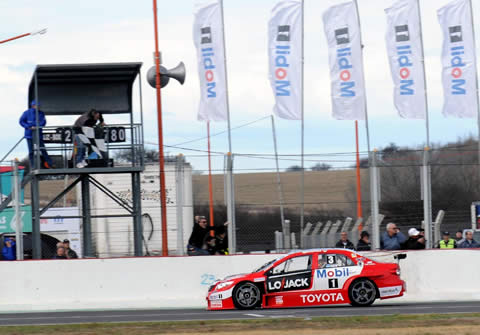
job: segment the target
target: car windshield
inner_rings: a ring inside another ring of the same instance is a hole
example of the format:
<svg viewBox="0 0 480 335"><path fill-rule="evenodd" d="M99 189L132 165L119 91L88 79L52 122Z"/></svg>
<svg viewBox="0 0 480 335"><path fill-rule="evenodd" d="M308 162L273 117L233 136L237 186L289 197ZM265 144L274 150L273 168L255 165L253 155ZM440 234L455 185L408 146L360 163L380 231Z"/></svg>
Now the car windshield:
<svg viewBox="0 0 480 335"><path fill-rule="evenodd" d="M266 263L257 269L252 272L253 273L261 271L265 269L275 262L276 261L279 259L277 258L275 259L274 259Z"/></svg>

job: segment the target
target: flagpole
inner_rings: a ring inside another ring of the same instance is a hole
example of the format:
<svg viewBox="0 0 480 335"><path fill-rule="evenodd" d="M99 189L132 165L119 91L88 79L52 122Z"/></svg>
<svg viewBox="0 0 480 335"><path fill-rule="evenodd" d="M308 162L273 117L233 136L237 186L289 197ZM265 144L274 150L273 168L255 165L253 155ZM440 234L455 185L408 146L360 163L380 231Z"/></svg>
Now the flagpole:
<svg viewBox="0 0 480 335"><path fill-rule="evenodd" d="M357 197L357 219L363 218L362 202L361 189L361 184L360 165L359 144L358 120L355 120L355 129L356 151L356 175ZM362 223L359 228L361 229Z"/></svg>
<svg viewBox="0 0 480 335"><path fill-rule="evenodd" d="M479 90L478 75L478 71L475 67L476 87L477 109L477 118L478 136L477 140L478 144L478 165L477 169L479 174L479 182L477 182L480 186L480 107ZM473 46L474 62L477 63L476 48L475 30L474 26L473 5L471 0L469 0L471 19L472 26Z"/></svg>
<svg viewBox="0 0 480 335"><path fill-rule="evenodd" d="M207 121L207 130L208 162L208 182L209 200L209 204L210 228L211 228L210 232L210 236L214 237L214 220L213 199L213 183L212 179L211 158L211 152L210 131L210 121Z"/></svg>
<svg viewBox="0 0 480 335"><path fill-rule="evenodd" d="M302 26L301 49L301 192L300 225L300 247L303 248L304 246L304 240L303 236L304 224L305 198L304 190L305 184L305 178L304 155L304 0L302 0L301 5Z"/></svg>
<svg viewBox="0 0 480 335"><path fill-rule="evenodd" d="M369 165L370 187L371 216L372 242L372 250L379 249L380 247L380 241L379 222L378 218L379 214L379 204L377 188L378 188L377 181L376 158L372 155L376 155L376 151L371 152L370 139L369 124L366 92L365 75L362 76L363 84L365 95L364 99L365 103L365 122L367 146L369 157ZM361 27L358 3L357 0L354 0L360 32L359 33L361 48L361 61L363 67L363 44L361 31Z"/></svg>
<svg viewBox="0 0 480 335"><path fill-rule="evenodd" d="M271 115L272 134L274 147L275 159L276 166L277 186L279 200L280 212L281 224L283 236L283 240L284 244L283 249L287 249L287 243L286 242L290 236L286 236L285 222L284 211L284 207L283 190L281 182L279 163L278 154L277 144L276 129L275 124L274 117L275 116Z"/></svg>
<svg viewBox="0 0 480 335"><path fill-rule="evenodd" d="M426 146L424 152L423 179L424 217L426 247L427 249L432 248L432 213L431 190L431 172L429 164L430 139L429 120L429 113L427 93L427 88L425 68L424 55L422 24L420 6L419 0L417 0L417 8L419 20L421 51L421 60L423 68L424 85L425 103L425 116L426 138Z"/></svg>
<svg viewBox="0 0 480 335"><path fill-rule="evenodd" d="M233 169L233 158L231 132L231 122L230 118L228 86L227 64L225 31L224 16L224 11L223 0L219 0L220 7L223 37L224 55L225 80L226 94L227 123L228 131L228 145L229 151L227 167L227 181L229 185L229 194L227 194L227 219L230 224L228 226L228 231L229 253L234 255L235 251L235 225L235 215L234 192Z"/></svg>

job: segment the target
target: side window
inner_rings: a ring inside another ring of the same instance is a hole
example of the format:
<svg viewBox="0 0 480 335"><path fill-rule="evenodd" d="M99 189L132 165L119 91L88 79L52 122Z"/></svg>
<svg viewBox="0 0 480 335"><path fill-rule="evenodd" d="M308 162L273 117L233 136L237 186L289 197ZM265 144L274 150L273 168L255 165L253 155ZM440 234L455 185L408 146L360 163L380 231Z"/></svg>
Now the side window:
<svg viewBox="0 0 480 335"><path fill-rule="evenodd" d="M304 271L310 269L311 269L311 256L300 256L292 258L291 258L284 262L278 265L272 270L272 274L290 273L291 272Z"/></svg>
<svg viewBox="0 0 480 335"><path fill-rule="evenodd" d="M319 269L326 268L333 268L338 267L353 266L355 265L353 261L348 257L342 254L319 254L318 257L318 267Z"/></svg>

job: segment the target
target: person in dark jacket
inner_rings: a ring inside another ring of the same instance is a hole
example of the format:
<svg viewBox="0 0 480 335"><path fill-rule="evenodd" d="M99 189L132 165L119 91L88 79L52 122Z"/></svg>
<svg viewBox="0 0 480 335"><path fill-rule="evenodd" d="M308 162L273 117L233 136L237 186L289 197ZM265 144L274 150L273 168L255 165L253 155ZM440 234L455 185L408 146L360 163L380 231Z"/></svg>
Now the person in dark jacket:
<svg viewBox="0 0 480 335"><path fill-rule="evenodd" d="M94 109L91 109L90 111L83 114L75 121L73 127L75 134L74 146L75 158L75 167L80 168L84 168L87 164L85 160L86 151L86 147L85 145L79 136L79 134L83 134L82 131L82 127L94 127L98 125L104 126L104 120L102 114Z"/></svg>
<svg viewBox="0 0 480 335"><path fill-rule="evenodd" d="M11 260L16 260L16 244L15 240L7 237L4 241L4 246L2 250L2 255L4 260L13 261Z"/></svg>
<svg viewBox="0 0 480 335"><path fill-rule="evenodd" d="M66 255L68 259L77 259L78 257L77 253L72 249L70 247L70 242L68 239L64 239L63 243L63 247L64 245L66 251Z"/></svg>
<svg viewBox="0 0 480 335"><path fill-rule="evenodd" d="M473 231L470 230L465 232L465 240L457 246L460 248L480 248L480 243L479 243L473 239Z"/></svg>
<svg viewBox="0 0 480 335"><path fill-rule="evenodd" d="M33 148L34 146L36 133L32 130L35 130L37 125L36 118L36 107L40 107L34 99L31 104L29 109L23 112L22 116L20 117L19 124L25 129L24 133L24 137L27 141L29 156L30 168L34 170L35 164L35 157ZM43 136L42 127L46 126L46 121L45 114L40 110L38 110L38 125L40 128L38 129L39 133L39 144L41 156L43 158L44 162L42 167L47 168L52 168L53 164L51 159L46 150L44 141L43 140Z"/></svg>
<svg viewBox="0 0 480 335"><path fill-rule="evenodd" d="M195 221L192 232L188 242L187 248L187 252L189 256L209 255L209 251L204 248L206 238L209 232L207 225L207 221L204 216L200 216L195 219Z"/></svg>
<svg viewBox="0 0 480 335"><path fill-rule="evenodd" d="M370 251L371 249L371 244L369 240L369 233L366 231L362 231L361 234L359 241L358 241L356 250L359 251Z"/></svg>
<svg viewBox="0 0 480 335"><path fill-rule="evenodd" d="M224 255L228 255L229 250L228 249L228 239L227 235L226 226L229 223L225 223L227 224L216 227L215 232L216 245L215 250L215 254Z"/></svg>
<svg viewBox="0 0 480 335"><path fill-rule="evenodd" d="M425 249L425 239L416 228L410 228L408 232L409 237L403 245L403 249L410 250L416 250Z"/></svg>
<svg viewBox="0 0 480 335"><path fill-rule="evenodd" d="M355 248L352 242L348 240L348 236L347 232L343 231L342 233L341 231L341 239L336 243L335 247L337 248L341 248L355 250Z"/></svg>

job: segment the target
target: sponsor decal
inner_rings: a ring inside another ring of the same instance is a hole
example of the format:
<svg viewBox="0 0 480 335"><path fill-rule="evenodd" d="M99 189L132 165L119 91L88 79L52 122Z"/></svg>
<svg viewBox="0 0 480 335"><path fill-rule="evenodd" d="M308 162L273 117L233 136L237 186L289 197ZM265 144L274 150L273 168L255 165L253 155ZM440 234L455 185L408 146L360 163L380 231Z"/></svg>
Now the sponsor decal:
<svg viewBox="0 0 480 335"><path fill-rule="evenodd" d="M338 283L338 279L336 278L332 278L328 279L328 286L330 289L333 288L338 288L339 284Z"/></svg>
<svg viewBox="0 0 480 335"><path fill-rule="evenodd" d="M291 48L290 43L290 25L280 25L278 27L275 50L275 70L274 74L275 80L275 96L291 96L291 83L288 79L288 71L290 66L289 61L289 57Z"/></svg>
<svg viewBox="0 0 480 335"><path fill-rule="evenodd" d="M350 273L348 268L340 268L336 269L318 269L316 272L316 277L319 278L329 278L346 277L350 276Z"/></svg>
<svg viewBox="0 0 480 335"><path fill-rule="evenodd" d="M411 68L413 67L413 63L411 58L412 52L410 42L409 25L402 25L398 26L395 26L395 37L397 44L398 42L396 49L400 80L400 95L415 95L414 87L414 83L413 76L411 76Z"/></svg>
<svg viewBox="0 0 480 335"><path fill-rule="evenodd" d="M210 303L210 307L213 308L221 308L223 307L223 303L222 300L214 300L216 301L211 301Z"/></svg>
<svg viewBox="0 0 480 335"><path fill-rule="evenodd" d="M344 28L336 29L335 34L336 43L338 47L337 50L337 64L339 69L340 87L340 95L343 97L356 97L355 85L355 81L351 81L351 73L353 66L351 60L351 48L344 45L346 44L350 44L349 27Z"/></svg>
<svg viewBox="0 0 480 335"><path fill-rule="evenodd" d="M463 60L462 56L464 55L465 51L463 41L462 26L460 25L449 27L449 40L452 45L450 48L450 54L451 58L450 63L452 68L451 73L452 78L451 81L451 94L456 95L467 95L466 86L466 81L463 77L463 69L466 65Z"/></svg>
<svg viewBox="0 0 480 335"><path fill-rule="evenodd" d="M213 44L211 27L202 27L201 30L201 45L207 45L201 48L201 55L203 63L203 67L205 72L207 98L216 98L216 82L214 72L216 66L214 63L214 57L215 55L213 47L207 46Z"/></svg>
<svg viewBox="0 0 480 335"><path fill-rule="evenodd" d="M223 299L223 295L220 293L214 293L216 294L211 294L209 298L211 301L216 300L221 300Z"/></svg>
<svg viewBox="0 0 480 335"><path fill-rule="evenodd" d="M283 277L273 278L267 280L267 289L269 292L284 291L292 290L305 289L309 288L311 283L311 272L296 275Z"/></svg>
<svg viewBox="0 0 480 335"><path fill-rule="evenodd" d="M275 299L275 304L279 305L283 305L283 296L276 296Z"/></svg>
<svg viewBox="0 0 480 335"><path fill-rule="evenodd" d="M304 304L309 303L322 303L337 302L344 301L344 299L341 293L320 293L318 294L299 295L301 296L303 305Z"/></svg>
<svg viewBox="0 0 480 335"><path fill-rule="evenodd" d="M396 296L400 294L402 290L402 286L400 285L401 286L397 286L380 288L379 287L380 297L385 297Z"/></svg>

